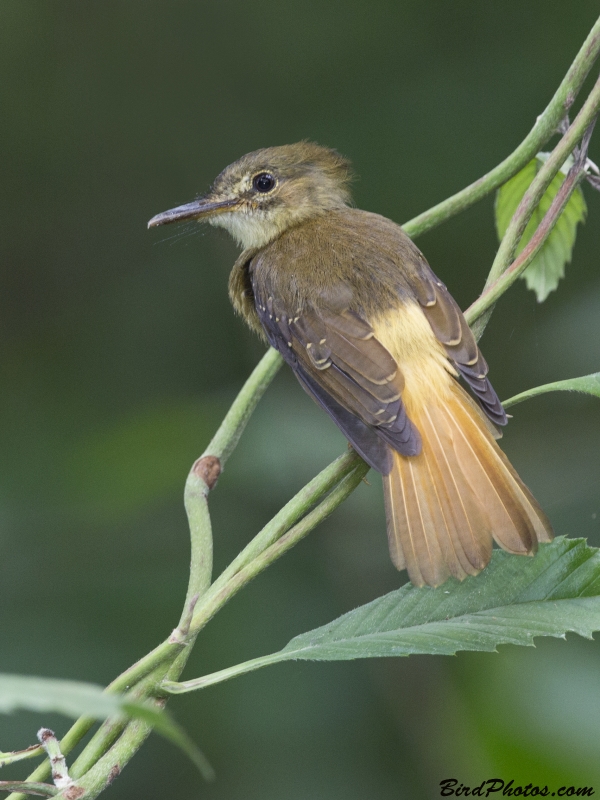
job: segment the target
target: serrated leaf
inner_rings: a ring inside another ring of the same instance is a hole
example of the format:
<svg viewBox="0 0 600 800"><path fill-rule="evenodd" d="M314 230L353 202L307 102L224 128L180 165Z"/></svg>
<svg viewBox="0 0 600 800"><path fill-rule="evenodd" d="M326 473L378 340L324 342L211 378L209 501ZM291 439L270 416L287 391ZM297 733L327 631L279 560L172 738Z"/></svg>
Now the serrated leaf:
<svg viewBox="0 0 600 800"><path fill-rule="evenodd" d="M546 241L535 258L522 275L530 289L536 293L538 302L545 300L550 292L556 289L560 279L564 277L565 265L570 262L575 241L577 224L585 220L587 209L581 188L576 188ZM496 197L495 212L497 233L501 241L510 221L522 198L548 154L541 153L498 190ZM552 181L527 226L517 249L517 254L521 252L531 238L550 206L564 180L569 165L567 162Z"/></svg>
<svg viewBox="0 0 600 800"><path fill-rule="evenodd" d="M512 555L496 549L489 565L481 576L467 577L462 583L452 578L437 588L426 587L418 588L409 583L397 590L345 614L329 624L295 637L281 651L254 659L184 683L164 682L163 689L178 694L202 688L269 665L290 660L345 660L376 657L406 656L416 654L453 655L459 651L495 651L499 644L532 645L535 636L565 637L566 632L574 632L587 638L600 629L600 551L587 546L585 540L560 537L549 544L540 545L538 554L534 558Z"/></svg>
<svg viewBox="0 0 600 800"><path fill-rule="evenodd" d="M76 719L81 716L86 716L101 720L117 715L140 719L146 722L158 733L172 742L185 752L207 780L214 779L214 772L204 756L179 725L165 712L144 704L130 702L122 695L105 693L102 687L91 683L18 675L0 674L0 712L9 713L19 710L59 713Z"/></svg>
<svg viewBox="0 0 600 800"><path fill-rule="evenodd" d="M558 391L571 391L589 394L600 398L600 372L581 377L554 382L536 387L518 394L503 402L503 406L506 408L516 404L526 399L549 392Z"/></svg>
<svg viewBox="0 0 600 800"><path fill-rule="evenodd" d="M495 551L485 574L459 582L452 578L439 588L416 588L409 584L400 589L346 614L330 624L294 638L281 652L291 658L324 660L417 654L454 654L460 650L494 651L500 643L531 645L535 636L563 637L569 630L590 639L593 631L600 630L600 555L598 550L587 547L584 539L574 540L562 537L547 545L541 545L538 553L533 559Z"/></svg>

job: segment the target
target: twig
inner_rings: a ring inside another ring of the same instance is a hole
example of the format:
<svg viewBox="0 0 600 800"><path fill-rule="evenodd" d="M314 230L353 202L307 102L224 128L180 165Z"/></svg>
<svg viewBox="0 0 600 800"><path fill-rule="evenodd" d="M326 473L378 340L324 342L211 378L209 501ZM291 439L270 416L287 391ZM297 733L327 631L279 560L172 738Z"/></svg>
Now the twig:
<svg viewBox="0 0 600 800"><path fill-rule="evenodd" d="M207 459L201 458L196 461L189 473L186 482L184 493L184 501L190 533L191 554L190 559L190 576L180 626L184 624L184 620L193 597L202 595L210 585L212 574L212 561L213 551L212 528L207 499L210 488L202 476L207 474L204 468Z"/></svg>
<svg viewBox="0 0 600 800"><path fill-rule="evenodd" d="M51 773L54 784L57 789L62 789L73 786L73 781L69 775L65 757L61 751L59 743L53 731L47 728L41 728L37 734L37 738L47 754L51 765Z"/></svg>
<svg viewBox="0 0 600 800"><path fill-rule="evenodd" d="M41 745L33 745L21 750L5 752L0 752L0 768L12 763L30 758L34 758L45 753Z"/></svg>
<svg viewBox="0 0 600 800"><path fill-rule="evenodd" d="M301 540L333 511L341 503L345 500L360 483L369 468L363 461L353 472L346 476L327 498L300 522L236 575L228 584L229 590L228 596L221 598L222 603L226 602L241 588ZM170 681L162 683L162 688L171 693L180 693L190 691L208 685L204 678L179 683Z"/></svg>
<svg viewBox="0 0 600 800"><path fill-rule="evenodd" d="M151 727L146 723L140 720L133 720L127 725L123 734L108 751L99 757L95 763L77 783L84 791L78 800L92 800L100 794L120 773L122 768L132 758L152 731ZM61 791L56 797L62 800L70 800L67 794Z"/></svg>
<svg viewBox="0 0 600 800"><path fill-rule="evenodd" d="M538 117L532 129L528 135L512 154L487 174L454 195L405 223L402 227L409 236L414 237L419 236L471 206L489 194L512 177L530 161L556 131L561 121L572 105L581 87L600 51L600 17L594 25L563 80L544 112Z"/></svg>
<svg viewBox="0 0 600 800"><path fill-rule="evenodd" d="M346 473L350 464L350 471L324 501L303 518L300 523L290 530L271 547L264 550L263 554L232 577L223 591L216 596L212 596L212 588L201 600L204 618L199 620L196 613L190 633L194 638L207 621L246 584L305 536L338 506L358 485L368 470L368 466L352 451L347 453L335 462L337 469ZM95 797L106 786L106 775L111 771L119 770L133 755L151 732L152 728L139 721L125 723L117 721L106 721L101 727L72 767L71 772L78 780L78 785L86 788L82 800ZM175 681L181 673L192 648L186 648L170 668L166 668L168 681ZM131 694L131 698L148 697L150 685L153 689L160 681L153 675L147 677ZM330 481L331 467L325 472ZM118 723L120 727L117 733L115 727Z"/></svg>
<svg viewBox="0 0 600 800"><path fill-rule="evenodd" d="M0 791L18 792L24 795L31 795L47 797L55 796L59 790L54 786L45 783L26 781L0 781Z"/></svg>
<svg viewBox="0 0 600 800"><path fill-rule="evenodd" d="M210 593L218 593L231 577L252 561L274 542L305 514L312 505L338 484L340 480L362 462L354 450L349 450L329 465L299 491L251 541L238 555L223 572L210 588Z"/></svg>
<svg viewBox="0 0 600 800"><path fill-rule="evenodd" d="M191 622L192 622L194 610L199 598L199 594L195 594L191 599L186 609L184 609L184 613L178 627L174 629L168 640L171 643L183 644L184 645L187 643L189 635Z"/></svg>
<svg viewBox="0 0 600 800"><path fill-rule="evenodd" d="M533 213L553 179L570 154L574 152L580 140L584 138L587 132L591 135L589 127L593 122L600 108L600 78L590 93L576 118L540 169L525 193L509 224L496 255L486 283L486 288L490 285L502 274L513 259L519 243ZM577 157L578 168L584 169L585 161Z"/></svg>
<svg viewBox="0 0 600 800"><path fill-rule="evenodd" d="M276 350L270 348L263 357L246 382L224 419L217 432L204 452L203 457L212 456L219 458L221 469L236 446L250 417L259 401L281 367L283 362L282 358Z"/></svg>
<svg viewBox="0 0 600 800"><path fill-rule="evenodd" d="M356 465L338 484L323 501L285 534L251 560L224 584L213 592L211 587L199 605L192 622L191 631L198 633L220 608L224 605L244 586L297 543L338 507L360 483L369 469L368 465L355 455ZM343 456L337 462L342 462Z"/></svg>
<svg viewBox="0 0 600 800"><path fill-rule="evenodd" d="M526 246L510 267L499 276L465 312L466 319L473 328L475 334L479 339L489 318L489 310L531 263L545 242L565 207L571 195L585 174L585 163L589 141L595 122L594 118L588 125L578 158L571 168L540 224ZM596 112L600 104L600 79L596 86ZM479 319L480 325L474 324Z"/></svg>

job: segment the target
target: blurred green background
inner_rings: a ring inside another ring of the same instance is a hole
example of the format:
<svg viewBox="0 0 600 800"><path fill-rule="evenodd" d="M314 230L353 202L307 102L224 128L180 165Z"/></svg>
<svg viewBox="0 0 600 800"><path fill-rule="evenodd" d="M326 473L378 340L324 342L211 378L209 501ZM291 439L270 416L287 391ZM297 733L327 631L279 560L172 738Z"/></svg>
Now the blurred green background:
<svg viewBox="0 0 600 800"><path fill-rule="evenodd" d="M202 227L146 231L150 216L202 193L221 168L249 150L309 138L337 148L355 162L357 205L403 222L483 174L516 147L542 112L598 14L597 0L498 2L423 0L310 0L87 2L4 0L0 8L0 195L2 228L0 290L0 670L105 683L166 636L176 623L187 583L188 541L181 496L185 475L263 349L229 309L225 282L237 251L224 232ZM154 736L106 794L111 797L295 800L382 800L437 797L439 780L451 777L473 786L488 778L600 788L600 647L571 636L568 642L541 639L536 650L502 647L500 653L326 664L294 663L268 669L172 702L172 711L205 750L219 775L208 788L182 754ZM365 485L326 524L244 591L206 628L185 674L192 677L280 648L292 637L403 583L387 556L380 485L373 473ZM505 398L532 385L600 370L600 195L586 191L590 214L561 287L541 307L520 282L500 304L482 343L496 390ZM265 397L211 499L217 572L298 488L346 447L342 436L284 372ZM516 407L502 445L561 533L600 543L600 405L592 398L550 395ZM491 198L418 241L436 271L464 308L477 296L496 249ZM65 732L67 720L26 714L0 718L0 750L30 745L41 721Z"/></svg>

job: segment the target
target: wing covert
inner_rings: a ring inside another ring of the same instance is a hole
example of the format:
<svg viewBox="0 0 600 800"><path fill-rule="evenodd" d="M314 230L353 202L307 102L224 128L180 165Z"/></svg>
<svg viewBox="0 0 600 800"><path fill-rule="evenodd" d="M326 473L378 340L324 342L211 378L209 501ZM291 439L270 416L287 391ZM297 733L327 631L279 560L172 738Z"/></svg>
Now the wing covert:
<svg viewBox="0 0 600 800"><path fill-rule="evenodd" d="M386 443L404 455L417 455L422 447L419 433L406 414L401 397L404 381L397 364L387 349L377 340L371 327L361 316L351 310L333 311L329 309L300 308L290 312L270 294L265 297L259 286L253 285L257 313L271 345L277 349L292 368L304 389L327 411L355 448L370 465L384 474L388 474L393 463Z"/></svg>
<svg viewBox="0 0 600 800"><path fill-rule="evenodd" d="M476 340L460 309L444 285L433 272L421 254L417 266L418 280L413 283L412 288L436 337L444 347L448 356L476 396L489 419L497 425L506 425L507 416L496 393L487 377L488 366L478 347Z"/></svg>

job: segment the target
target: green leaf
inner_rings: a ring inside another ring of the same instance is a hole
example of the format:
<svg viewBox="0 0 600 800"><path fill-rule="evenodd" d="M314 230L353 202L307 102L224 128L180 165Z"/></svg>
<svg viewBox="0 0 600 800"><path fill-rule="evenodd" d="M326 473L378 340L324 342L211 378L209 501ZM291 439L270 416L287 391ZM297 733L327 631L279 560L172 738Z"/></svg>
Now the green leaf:
<svg viewBox="0 0 600 800"><path fill-rule="evenodd" d="M0 674L0 712L10 713L20 709L42 712L56 712L75 719L83 715L99 719L104 719L114 714L120 713L122 698L115 694L106 694L101 686L82 682L18 675Z"/></svg>
<svg viewBox="0 0 600 800"><path fill-rule="evenodd" d="M461 650L495 651L498 644L532 645L534 636L563 636L568 630L590 639L593 631L600 629L600 552L587 546L584 539L574 540L561 537L548 545L542 545L535 559L512 555L496 550L490 565L482 575L465 579L462 583L452 579L436 589L416 588L409 584L400 589L346 614L330 624L294 638L282 651L292 658L331 660L424 653L449 655Z"/></svg>
<svg viewBox="0 0 600 800"><path fill-rule="evenodd" d="M375 657L406 656L414 654L452 655L459 651L495 651L499 644L532 645L535 636L550 636L564 638L567 632L574 632L589 639L600 627L600 551L587 546L585 540L560 537L549 544L541 545L535 557L529 558L495 550L490 564L480 576L468 577L461 583L452 578L437 588L418 588L409 583L397 590L343 615L333 622L293 638L283 650L184 683L164 682L163 689L177 694L207 686L270 664L291 660L344 660Z"/></svg>
<svg viewBox="0 0 600 800"><path fill-rule="evenodd" d="M570 391L586 393L600 398L600 372L581 377L554 382L533 388L516 395L503 402L505 408L509 407L529 398L552 391Z"/></svg>
<svg viewBox="0 0 600 800"><path fill-rule="evenodd" d="M38 712L55 712L74 718L86 716L101 720L117 715L123 715L142 720L185 752L207 780L214 780L214 772L205 757L183 730L165 711L160 711L146 704L128 702L122 695L105 693L101 686L89 683L18 675L0 674L0 712L10 713L20 709Z"/></svg>
<svg viewBox="0 0 600 800"><path fill-rule="evenodd" d="M545 243L535 258L522 276L526 281L528 288L535 291L538 302L543 302L551 291L556 289L560 279L564 277L565 265L570 262L575 241L577 224L585 220L587 209L582 190L578 187L573 193ZM539 153L536 157L498 190L496 197L495 212L497 232L500 240L503 238L510 221L522 198L537 173L541 164L548 158L548 153ZM563 182L570 164L568 161L554 178L541 200L526 228L517 250L518 255L528 242L546 213Z"/></svg>

